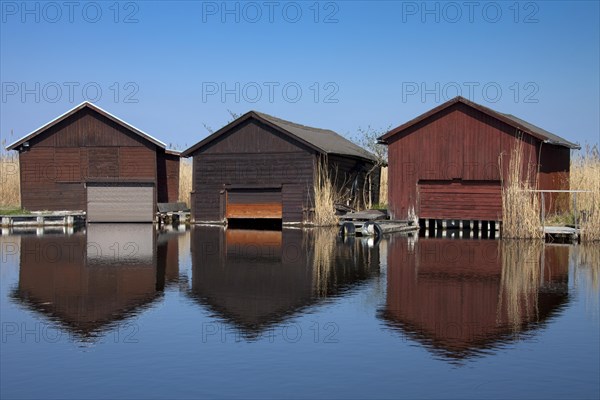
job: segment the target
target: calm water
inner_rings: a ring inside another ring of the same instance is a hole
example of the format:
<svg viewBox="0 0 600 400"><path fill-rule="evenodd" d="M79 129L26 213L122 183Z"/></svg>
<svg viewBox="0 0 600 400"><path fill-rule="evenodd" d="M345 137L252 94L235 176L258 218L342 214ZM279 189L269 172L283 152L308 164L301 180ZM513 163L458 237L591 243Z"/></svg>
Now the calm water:
<svg viewBox="0 0 600 400"><path fill-rule="evenodd" d="M90 225L86 230L72 234L0 235L0 304L2 329L0 371L1 398L180 398L193 397L242 398L600 398L599 274L600 246L588 247L477 240L391 236L378 243L360 238L343 242L328 230L243 231L204 227L182 232L159 233L146 225Z"/></svg>

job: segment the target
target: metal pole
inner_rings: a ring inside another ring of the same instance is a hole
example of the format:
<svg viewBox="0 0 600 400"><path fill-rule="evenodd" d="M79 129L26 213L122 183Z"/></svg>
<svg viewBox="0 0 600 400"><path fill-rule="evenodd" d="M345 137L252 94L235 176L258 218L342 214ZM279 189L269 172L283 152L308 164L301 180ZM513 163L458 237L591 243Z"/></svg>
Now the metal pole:
<svg viewBox="0 0 600 400"><path fill-rule="evenodd" d="M574 195L574 210L575 216L574 214L575 222L575 228L577 229L579 226L579 219L577 207L577 192L575 192Z"/></svg>
<svg viewBox="0 0 600 400"><path fill-rule="evenodd" d="M545 201L544 192L541 192L541 220L543 226L545 223Z"/></svg>

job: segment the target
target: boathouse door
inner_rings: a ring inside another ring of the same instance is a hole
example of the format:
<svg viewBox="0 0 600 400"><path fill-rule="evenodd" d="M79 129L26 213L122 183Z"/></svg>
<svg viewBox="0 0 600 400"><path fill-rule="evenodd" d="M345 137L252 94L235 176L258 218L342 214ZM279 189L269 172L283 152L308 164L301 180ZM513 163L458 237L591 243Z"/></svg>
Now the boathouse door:
<svg viewBox="0 0 600 400"><path fill-rule="evenodd" d="M104 182L100 183L87 183L87 222L153 222L155 209L154 204L154 183L135 183L111 182L109 183Z"/></svg>
<svg viewBox="0 0 600 400"><path fill-rule="evenodd" d="M237 189L228 188L226 194L226 218L231 219L282 219L282 196L280 188L235 188Z"/></svg>
<svg viewBox="0 0 600 400"><path fill-rule="evenodd" d="M418 183L419 199L419 217L426 219L484 220L495 221L501 220L502 210L501 187L499 181L465 181L461 180L445 181L431 181L423 180Z"/></svg>

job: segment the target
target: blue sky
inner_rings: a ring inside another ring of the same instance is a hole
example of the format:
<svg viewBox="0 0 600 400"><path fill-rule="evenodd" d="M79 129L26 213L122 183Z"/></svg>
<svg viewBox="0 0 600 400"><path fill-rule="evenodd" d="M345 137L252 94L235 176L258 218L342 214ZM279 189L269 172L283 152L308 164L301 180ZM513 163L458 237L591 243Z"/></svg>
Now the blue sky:
<svg viewBox="0 0 600 400"><path fill-rule="evenodd" d="M239 115L253 109L312 126L332 129L346 136L353 136L360 126L382 130L399 125L458 94L502 112L509 112L579 144L600 142L600 11L598 2L497 2L493 1L455 2L289 2L285 1L229 2L83 2L68 6L63 2L1 2L0 79L3 88L0 103L0 135L10 143L87 99L167 143L183 149L208 136L207 126L216 130L231 119L228 109Z"/></svg>

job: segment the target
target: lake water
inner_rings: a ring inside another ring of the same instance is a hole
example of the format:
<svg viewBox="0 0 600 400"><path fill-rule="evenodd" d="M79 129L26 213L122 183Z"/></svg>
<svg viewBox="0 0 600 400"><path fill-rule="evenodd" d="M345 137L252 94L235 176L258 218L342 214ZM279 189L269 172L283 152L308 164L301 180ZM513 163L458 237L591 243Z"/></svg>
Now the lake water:
<svg viewBox="0 0 600 400"><path fill-rule="evenodd" d="M195 227L187 231L158 232L148 225L89 225L85 230L69 234L14 234L0 236L0 301L1 319L0 398L13 398L325 398L600 398L599 266L600 246L575 246L489 240L388 236L379 242L361 238L342 240L331 230L284 229L280 231L225 230L215 227Z"/></svg>

